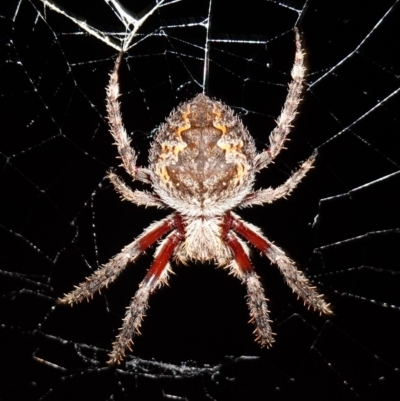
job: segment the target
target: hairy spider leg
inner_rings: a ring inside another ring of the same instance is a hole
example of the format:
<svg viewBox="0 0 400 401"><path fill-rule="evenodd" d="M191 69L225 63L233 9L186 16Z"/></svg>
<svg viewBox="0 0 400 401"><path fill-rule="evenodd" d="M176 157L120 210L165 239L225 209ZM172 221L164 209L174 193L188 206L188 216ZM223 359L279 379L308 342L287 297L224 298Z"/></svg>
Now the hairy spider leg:
<svg viewBox="0 0 400 401"><path fill-rule="evenodd" d="M268 148L257 156L255 161L257 170L259 171L269 165L282 150L292 127L292 123L297 114L297 109L301 99L305 74L306 70L304 60L305 56L302 49L301 37L298 28L294 27L296 49L295 58L291 74L292 80L289 85L288 89L288 93L283 107L281 113L276 121L276 126L270 134L269 139L269 148Z"/></svg>
<svg viewBox="0 0 400 401"><path fill-rule="evenodd" d="M255 328L254 332L256 336L256 341L263 347L265 346L270 347L274 341L273 334L270 324L269 312L266 299L264 293L260 280L254 270L250 260L246 251L247 249L246 245L242 243L232 231L232 218L229 212L224 218L223 229L223 234L224 240L231 250L234 257L230 267L233 274L240 279L247 289L247 302L249 309L251 318L250 322L255 323Z"/></svg>
<svg viewBox="0 0 400 401"><path fill-rule="evenodd" d="M130 140L122 122L122 118L118 98L120 96L118 78L118 71L124 54L121 52L116 59L112 73L110 75L110 80L106 92L106 101L107 113L110 127L110 131L118 148L118 152L121 156L125 170L135 179L137 171L136 163L137 157L135 151L130 145Z"/></svg>
<svg viewBox="0 0 400 401"><path fill-rule="evenodd" d="M133 343L133 336L140 333L140 329L143 318L148 307L148 300L150 295L163 284L167 283L170 268L169 261L173 253L183 238L182 228L179 227L181 223L180 216L176 215L175 219L179 228L174 231L165 238L157 249L153 263L144 279L141 283L126 312L121 329L113 345L112 351L109 355L109 364L114 364L119 363L125 358L126 349L132 350L131 347Z"/></svg>
<svg viewBox="0 0 400 401"><path fill-rule="evenodd" d="M231 212L232 220L232 226L233 230L242 236L267 257L272 263L277 265L283 276L287 284L297 296L303 300L305 305L325 314L331 314L330 304L326 303L323 298L310 283L303 273L296 268L294 261L287 257L281 249L270 242L260 233L258 228L242 220L236 215Z"/></svg>
<svg viewBox="0 0 400 401"><path fill-rule="evenodd" d="M136 166L137 158L135 150L130 144L131 141L123 124L120 105L118 99L120 95L118 73L124 53L122 51L117 57L112 71L110 75L109 83L106 89L106 102L107 116L109 123L111 133L115 141L120 156L122 160L122 164L126 171L133 179L137 179L146 183L151 183L150 177L150 173L147 169Z"/></svg>
<svg viewBox="0 0 400 401"><path fill-rule="evenodd" d="M313 164L315 160L316 155L313 155L303 163L298 170L289 177L285 183L275 188L260 189L260 190L248 194L239 207L246 207L254 205L261 205L264 203L271 203L279 199L288 197L301 181L309 170L313 168Z"/></svg>
<svg viewBox="0 0 400 401"><path fill-rule="evenodd" d="M128 187L122 179L112 172L108 172L108 177L110 181L113 185L115 190L120 195L122 200L126 200L131 202L139 206L143 205L146 207L155 206L159 208L164 208L165 204L161 201L157 195L145 191L135 190L134 191L129 187Z"/></svg>
<svg viewBox="0 0 400 401"><path fill-rule="evenodd" d="M79 303L85 299L89 300L95 293L108 286L108 284L114 281L125 268L128 262L132 262L143 252L158 240L174 228L176 221L176 216L173 214L161 221L153 224L146 229L142 235L130 244L123 248L122 251L115 256L107 263L97 270L82 283L74 288L75 289L58 300L58 303L69 304Z"/></svg>

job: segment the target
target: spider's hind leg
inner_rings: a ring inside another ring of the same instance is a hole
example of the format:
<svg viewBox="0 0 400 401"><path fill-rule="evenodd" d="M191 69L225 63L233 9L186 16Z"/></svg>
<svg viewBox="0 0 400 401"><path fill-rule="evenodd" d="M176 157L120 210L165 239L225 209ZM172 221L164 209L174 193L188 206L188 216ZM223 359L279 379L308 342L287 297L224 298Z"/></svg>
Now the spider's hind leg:
<svg viewBox="0 0 400 401"><path fill-rule="evenodd" d="M108 85L106 89L106 101L107 117L110 128L110 132L113 137L119 153L123 166L128 174L135 180L138 180L147 183L151 183L151 174L148 169L139 167L136 165L137 161L137 155L133 147L131 147L131 140L127 133L123 123L120 104L118 99L120 95L119 80L118 74L124 53L121 52L117 57L112 71L110 77Z"/></svg>
<svg viewBox="0 0 400 401"><path fill-rule="evenodd" d="M257 155L255 162L257 171L259 171L270 164L283 148L292 127L292 124L297 114L297 110L301 99L306 70L304 61L305 55L303 51L301 37L298 28L295 28L295 41L296 49L295 58L291 73L292 80L289 85L288 92L284 105L276 122L276 126L271 133L269 137L269 148Z"/></svg>

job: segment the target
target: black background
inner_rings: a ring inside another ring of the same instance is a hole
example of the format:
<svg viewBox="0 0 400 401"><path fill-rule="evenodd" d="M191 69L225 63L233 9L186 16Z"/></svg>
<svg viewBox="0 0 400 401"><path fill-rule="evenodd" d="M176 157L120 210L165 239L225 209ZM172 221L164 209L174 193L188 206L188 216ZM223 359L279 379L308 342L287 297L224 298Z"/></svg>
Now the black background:
<svg viewBox="0 0 400 401"><path fill-rule="evenodd" d="M254 251L251 258L266 290L277 341L271 350L262 350L254 343L245 300L245 288L225 271L210 265L175 266L169 285L153 295L140 337L135 340L134 353L117 369L106 366L107 353L121 323L124 311L152 260L151 250L125 271L118 281L91 302L73 307L55 306L55 300L120 250L152 222L165 216L167 211L140 208L119 200L104 175L119 164L105 118L105 88L116 50L81 31L74 23L48 9L44 14L40 1L8 1L2 5L0 97L3 126L0 145L1 210L0 214L1 362L0 399L65 400L168 399L170 395L189 400L286 400L290 399L329 400L389 400L398 398L400 313L398 248L399 244L399 87L399 7L397 1L310 1L301 23L308 62L307 89L287 148L272 167L261 174L256 187L278 186L314 151L318 152L316 167L289 198L271 205L237 211L243 218L259 226L268 238L284 249L317 285L331 303L336 314L328 319L305 309L285 285L276 268ZM210 43L209 81L205 92L235 107L262 150L285 99L294 54L293 29L303 2L276 3L252 0L237 6L221 1L212 2L210 38L235 41ZM128 51L121 73L123 114L141 165L146 164L147 152L154 130L179 103L202 91L205 27L188 27L207 19L209 3L185 1L164 7L142 26L134 47ZM56 2L70 13L103 31L118 32L122 25L103 1ZM124 1L124 6L139 14L149 3ZM130 182L120 167L117 172Z"/></svg>

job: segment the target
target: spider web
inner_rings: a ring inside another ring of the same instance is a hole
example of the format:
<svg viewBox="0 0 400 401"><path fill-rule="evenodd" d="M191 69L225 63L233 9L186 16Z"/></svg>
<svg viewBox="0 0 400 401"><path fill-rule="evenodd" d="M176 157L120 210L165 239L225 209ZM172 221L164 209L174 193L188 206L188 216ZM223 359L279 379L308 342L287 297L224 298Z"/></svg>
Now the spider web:
<svg viewBox="0 0 400 401"><path fill-rule="evenodd" d="M400 334L399 264L395 257L400 238L400 168L399 114L400 83L398 1L363 2L329 1L248 1L239 6L220 1L129 2L12 0L1 6L2 55L0 96L3 127L0 146L2 203L0 215L1 336L3 369L0 391L2 399L66 400L75 399L115 400L132 399L219 400L268 399L394 399L398 391L400 356L398 341ZM152 223L166 215L165 211L140 208L119 200L106 179L106 171L116 169L123 176L105 119L105 87L119 47L127 50L121 74L122 108L125 124L139 153L139 165L146 165L148 148L156 128L176 105L202 91L225 102L240 115L262 150L285 99L294 55L294 27L300 18L307 55L308 69L306 93L289 142L272 167L258 176L257 187L279 186L313 151L318 152L316 167L288 200L238 212L244 219L259 226L267 236L288 253L326 295L336 314L327 319L305 309L286 288L276 268L254 252L251 258L266 290L276 335L275 347L263 351L254 343L245 300L245 289L222 269L209 265L173 266L175 273L168 286L152 296L142 335L136 339L133 352L119 368L109 368L105 362L127 306L151 262L151 252L143 256L108 289L88 303L73 307L55 306L55 300L95 270Z"/></svg>

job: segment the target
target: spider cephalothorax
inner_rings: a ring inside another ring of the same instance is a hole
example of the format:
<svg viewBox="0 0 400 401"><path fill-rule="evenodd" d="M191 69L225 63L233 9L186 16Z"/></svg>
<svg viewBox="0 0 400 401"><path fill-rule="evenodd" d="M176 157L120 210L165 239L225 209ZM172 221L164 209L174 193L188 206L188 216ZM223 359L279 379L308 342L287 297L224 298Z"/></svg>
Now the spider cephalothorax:
<svg viewBox="0 0 400 401"><path fill-rule="evenodd" d="M134 334L138 334L143 315L148 307L148 298L160 285L168 280L169 262L172 257L184 263L191 261L213 261L218 265L227 268L247 286L247 301L258 341L263 346L270 346L274 340L269 318L269 313L263 289L250 261L247 242L251 244L279 268L286 282L307 306L326 314L332 313L329 306L291 259L286 256L283 251L265 238L257 227L245 222L230 210L236 207L243 207L272 202L289 194L312 167L314 157L309 158L282 186L256 191L252 189L256 173L269 165L284 146L299 103L305 72L300 36L296 28L296 53L288 95L277 123L269 138L270 148L258 154L253 140L240 120L229 107L202 94L177 107L160 128L151 147L148 168L137 167L135 154L122 123L119 102L118 70L122 59L122 54L117 58L107 90L107 109L110 128L126 171L135 179L152 185L153 193L131 189L116 175L110 172L109 177L117 192L125 199L139 205L169 207L176 211L164 219L151 225L136 239L75 289L60 299L61 303L75 303L91 298L93 294L116 279L123 269L149 247L165 236L155 253L155 259L134 297L127 311L122 328L114 343L109 362L119 363L130 348Z"/></svg>

